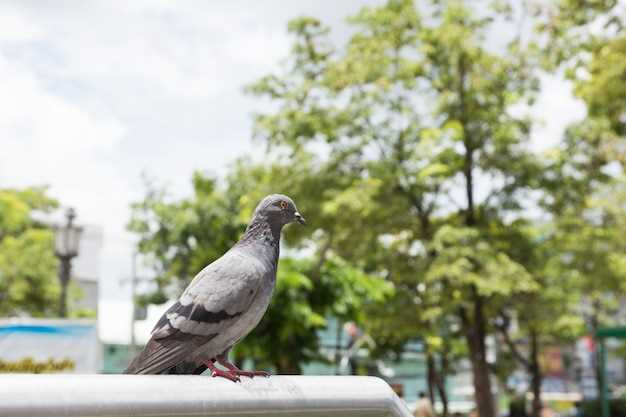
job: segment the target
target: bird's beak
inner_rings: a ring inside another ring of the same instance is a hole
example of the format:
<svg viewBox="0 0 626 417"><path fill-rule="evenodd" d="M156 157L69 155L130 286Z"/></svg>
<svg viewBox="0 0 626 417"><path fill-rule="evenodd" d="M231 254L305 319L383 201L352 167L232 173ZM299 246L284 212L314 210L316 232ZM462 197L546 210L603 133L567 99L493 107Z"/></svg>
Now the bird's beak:
<svg viewBox="0 0 626 417"><path fill-rule="evenodd" d="M305 219L304 218L299 212L295 212L294 215L295 218L300 224L305 225L306 223Z"/></svg>

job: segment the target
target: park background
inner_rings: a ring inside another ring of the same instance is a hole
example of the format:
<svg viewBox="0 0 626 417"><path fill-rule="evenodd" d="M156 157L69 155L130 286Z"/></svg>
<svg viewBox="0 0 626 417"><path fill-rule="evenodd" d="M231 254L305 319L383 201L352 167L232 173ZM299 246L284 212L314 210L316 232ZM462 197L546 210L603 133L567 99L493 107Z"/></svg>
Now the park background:
<svg viewBox="0 0 626 417"><path fill-rule="evenodd" d="M233 353L236 360L284 373L356 373L383 376L412 403L419 389L428 392L442 414L476 408L481 416L512 413L540 414L542 397L562 412L579 398L590 400L585 412L594 413L602 376L595 333L602 327L624 325L626 273L626 194L624 172L626 145L626 6L621 1L476 1L458 2L242 2L223 4L140 2L130 4L89 2L78 6L15 2L0 4L0 134L0 309L3 352L22 352L10 346L56 335L61 353L40 346L28 357L1 355L3 370L64 370L64 354L80 339L86 353L74 361L74 371L120 372L132 351L148 337L152 324L193 275L235 243L259 198L270 192L289 193L309 222L309 227L286 229L276 297L260 327ZM65 229L67 207L74 207L82 233L69 284L67 321L61 320L59 270L65 256L54 241ZM623 343L608 340L608 388L619 411L626 381Z"/></svg>

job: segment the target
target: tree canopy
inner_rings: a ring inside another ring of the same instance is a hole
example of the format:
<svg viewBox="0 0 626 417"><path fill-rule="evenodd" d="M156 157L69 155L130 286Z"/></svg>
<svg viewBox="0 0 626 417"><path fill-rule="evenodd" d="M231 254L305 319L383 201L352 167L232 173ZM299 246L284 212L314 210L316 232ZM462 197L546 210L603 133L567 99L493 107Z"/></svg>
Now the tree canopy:
<svg viewBox="0 0 626 417"><path fill-rule="evenodd" d="M47 226L36 220L32 213L39 212L49 212L57 206L57 201L46 195L45 188L27 188L22 190L12 189L0 189L0 316L30 315L36 317L55 316L60 289L57 274L58 263L54 253L54 232Z"/></svg>

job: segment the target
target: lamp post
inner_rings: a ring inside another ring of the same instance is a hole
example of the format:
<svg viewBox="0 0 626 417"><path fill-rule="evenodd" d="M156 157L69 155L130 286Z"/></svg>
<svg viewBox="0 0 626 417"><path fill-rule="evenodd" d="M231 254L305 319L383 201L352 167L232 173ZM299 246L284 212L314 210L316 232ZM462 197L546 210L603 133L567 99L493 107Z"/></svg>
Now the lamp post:
<svg viewBox="0 0 626 417"><path fill-rule="evenodd" d="M78 255L78 250L80 238L82 231L82 227L78 227L73 223L76 216L74 208L69 208L66 213L66 224L62 226L55 226L55 255L60 259L59 276L61 287L61 292L59 302L59 313L60 317L67 317L67 290L71 275L71 260Z"/></svg>

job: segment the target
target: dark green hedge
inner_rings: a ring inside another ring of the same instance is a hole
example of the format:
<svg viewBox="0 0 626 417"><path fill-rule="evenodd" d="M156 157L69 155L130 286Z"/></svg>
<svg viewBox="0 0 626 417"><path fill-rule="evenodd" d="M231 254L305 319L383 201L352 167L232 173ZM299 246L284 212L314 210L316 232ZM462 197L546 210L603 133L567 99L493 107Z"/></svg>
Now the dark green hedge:
<svg viewBox="0 0 626 417"><path fill-rule="evenodd" d="M601 417L601 405L599 400L589 400L582 403L582 417ZM626 398L616 399L610 400L610 417L626 417Z"/></svg>
<svg viewBox="0 0 626 417"><path fill-rule="evenodd" d="M509 410L510 414L509 417L529 417L528 413L526 413L526 403L524 397L516 397L510 400ZM599 400L587 400L582 402L582 415L579 417L601 417L601 405ZM610 401L610 417L626 417L626 398L622 398L618 399L614 399Z"/></svg>
<svg viewBox="0 0 626 417"><path fill-rule="evenodd" d="M510 399L509 408L509 417L527 417L526 411L526 403L525 399L522 395L521 397L514 397Z"/></svg>

